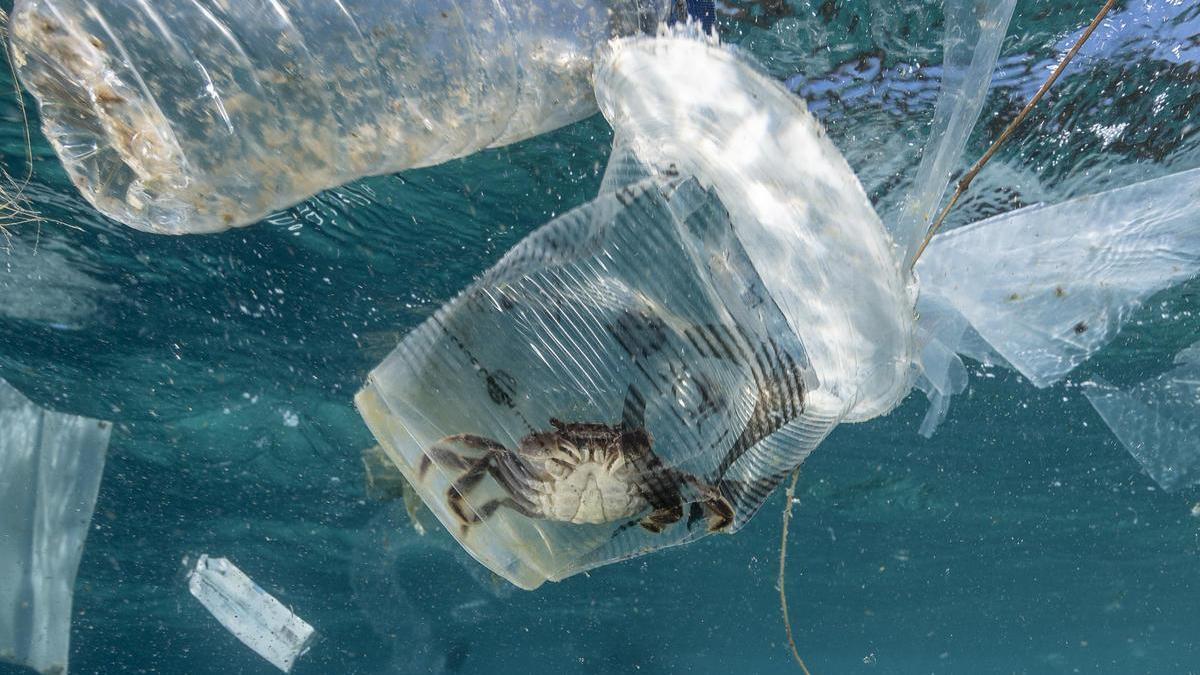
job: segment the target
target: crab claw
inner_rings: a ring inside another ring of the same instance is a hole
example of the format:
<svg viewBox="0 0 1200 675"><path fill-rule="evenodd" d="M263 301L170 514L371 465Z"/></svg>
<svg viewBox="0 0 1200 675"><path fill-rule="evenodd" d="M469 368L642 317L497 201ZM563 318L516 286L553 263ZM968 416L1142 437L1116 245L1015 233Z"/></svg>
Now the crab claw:
<svg viewBox="0 0 1200 675"><path fill-rule="evenodd" d="M724 495L716 488L709 488L704 491L705 497L703 504L708 516L708 532L717 532L726 530L733 524L735 513L732 505Z"/></svg>
<svg viewBox="0 0 1200 675"><path fill-rule="evenodd" d="M648 531L657 534L662 532L668 526L680 520L683 515L683 509L681 504L656 510L640 520L639 524Z"/></svg>

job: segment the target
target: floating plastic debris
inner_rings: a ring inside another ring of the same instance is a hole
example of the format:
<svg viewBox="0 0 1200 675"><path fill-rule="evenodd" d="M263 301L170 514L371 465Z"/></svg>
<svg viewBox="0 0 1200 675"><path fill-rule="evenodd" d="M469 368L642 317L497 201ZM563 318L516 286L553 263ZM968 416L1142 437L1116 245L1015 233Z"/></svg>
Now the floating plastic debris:
<svg viewBox="0 0 1200 675"><path fill-rule="evenodd" d="M22 82L39 100L43 129L78 189L102 213L138 229L166 233L210 232L245 225L321 191L359 177L433 165L489 147L515 142L587 117L596 111L590 82L593 49L612 36L636 33L668 17L668 0L583 0L572 3L463 1L298 0L285 5L260 0L214 3L168 0L153 3L71 0L16 0L11 23L13 55Z"/></svg>
<svg viewBox="0 0 1200 675"><path fill-rule="evenodd" d="M1006 213L936 236L917 268L923 299L939 299L967 320L971 329L1005 361L1040 388L1057 382L1112 339L1132 311L1155 292L1190 279L1200 271L1200 169L1194 169L1049 206L1035 206ZM958 348L953 336L944 341L951 349Z"/></svg>
<svg viewBox="0 0 1200 675"><path fill-rule="evenodd" d="M207 555L201 555L189 577L189 590L224 627L244 644L282 671L289 672L297 659L307 651L315 637L314 628L261 588L231 562L224 558L211 558Z"/></svg>
<svg viewBox="0 0 1200 675"><path fill-rule="evenodd" d="M0 660L25 666L46 674L67 672L74 582L98 494L111 428L109 422L44 411L0 378L0 582Z"/></svg>
<svg viewBox="0 0 1200 675"><path fill-rule="evenodd" d="M1111 339L1129 309L1150 293L1200 272L1200 239L1189 206L1197 202L1192 171L1057 205L1008 213L934 238L913 277L907 264L915 238L894 242L846 163L801 102L740 54L691 26L614 42L596 62L596 98L617 139L598 197L532 233L472 286L408 336L372 374L356 402L386 453L461 544L494 572L527 589L606 563L742 527L781 480L840 422L864 422L889 412L918 384L934 403L921 431L930 434L968 378L959 355L1013 365L1040 387L1059 379ZM941 167L957 149L978 101L1000 39L991 32L964 80L952 80L945 126L956 139L948 152L933 143ZM917 186L920 202L936 205L946 181L934 167ZM992 31L1003 32L1012 3L984 6Z"/></svg>
<svg viewBox="0 0 1200 675"><path fill-rule="evenodd" d="M468 652L474 656L490 635L488 629L512 614L514 604L507 602L516 589L475 562L460 545L433 522L426 536L410 531L411 520L397 504L380 509L372 519L349 537L349 581L352 599L373 631L393 652L388 665L374 672L403 673L446 673L471 671L461 665ZM555 609L552 603L536 610L543 619ZM567 608L574 616L578 609L568 602Z"/></svg>
<svg viewBox="0 0 1200 675"><path fill-rule="evenodd" d="M899 212L886 219L896 245L903 249L905 263L910 266L914 255L941 201L952 172L956 169L969 137L982 110L1009 21L1017 0L991 0L984 2L969 0L947 0L944 4L946 26L944 40L941 87L928 140L923 151L914 184Z"/></svg>
<svg viewBox="0 0 1200 675"><path fill-rule="evenodd" d="M1113 432L1146 471L1163 489L1171 491L1200 482L1200 342L1176 356L1177 367L1168 372L1139 384L1125 391L1101 381L1088 383L1084 390L1085 395Z"/></svg>
<svg viewBox="0 0 1200 675"><path fill-rule="evenodd" d="M868 419L892 408L911 387L912 301L882 226L853 174L800 101L733 53L698 36L618 41L596 69L597 99L624 144L613 157L633 157L628 173L612 168L604 180L609 192L547 225L521 243L483 278L411 335L372 374L357 403L380 442L442 522L474 556L512 582L527 589L604 563L744 525L773 488L843 419ZM858 302L844 303L807 289L845 288Z"/></svg>

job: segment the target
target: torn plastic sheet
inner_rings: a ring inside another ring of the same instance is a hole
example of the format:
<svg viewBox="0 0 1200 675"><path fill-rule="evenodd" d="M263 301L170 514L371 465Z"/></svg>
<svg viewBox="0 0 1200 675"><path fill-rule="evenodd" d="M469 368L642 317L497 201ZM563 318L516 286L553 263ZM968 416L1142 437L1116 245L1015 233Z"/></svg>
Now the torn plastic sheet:
<svg viewBox="0 0 1200 675"><path fill-rule="evenodd" d="M917 433L929 439L947 415L952 397L962 392L967 386L968 374L958 352L964 336L970 328L966 320L957 312L947 307L934 296L924 295L918 302L917 344L921 350L919 357L923 372L915 385L929 397L930 407Z"/></svg>
<svg viewBox="0 0 1200 675"><path fill-rule="evenodd" d="M63 673L67 671L74 582L98 494L111 427L108 422L46 411L38 407L0 378L0 660L27 666L43 673Z"/></svg>
<svg viewBox="0 0 1200 675"><path fill-rule="evenodd" d="M1194 277L1200 269L1200 168L1048 206L1027 207L937 235L916 267L923 295L936 296L966 319L974 331L1009 364L1040 388L1052 385L1110 341L1133 310L1154 293ZM957 337L947 336L946 345L958 344Z"/></svg>
<svg viewBox="0 0 1200 675"><path fill-rule="evenodd" d="M315 637L314 628L265 591L227 559L201 555L189 577L189 590L224 627L244 644L282 671L289 672L297 658L307 651Z"/></svg>
<svg viewBox="0 0 1200 675"><path fill-rule="evenodd" d="M1177 368L1124 390L1099 380L1085 383L1084 392L1089 401L1117 437L1150 476L1165 490L1170 491L1200 483L1200 343L1196 343L1176 357Z"/></svg>
<svg viewBox="0 0 1200 675"><path fill-rule="evenodd" d="M967 381L960 354L1010 364L1042 387L1063 375L1110 339L1127 311L1150 293L1191 276L1197 246L1188 228L1194 179L1186 173L1056 205L1009 213L937 237L920 263L922 317L914 324L915 283L852 171L801 102L755 69L745 55L706 36L665 28L658 37L614 40L596 62L596 99L614 130L615 146L597 198L553 221L522 241L494 268L410 335L372 373L356 404L384 450L460 544L496 573L526 589L600 565L742 526L786 473L801 462L837 423L865 421L889 412L911 389L917 373L935 404L921 431L930 434Z"/></svg>

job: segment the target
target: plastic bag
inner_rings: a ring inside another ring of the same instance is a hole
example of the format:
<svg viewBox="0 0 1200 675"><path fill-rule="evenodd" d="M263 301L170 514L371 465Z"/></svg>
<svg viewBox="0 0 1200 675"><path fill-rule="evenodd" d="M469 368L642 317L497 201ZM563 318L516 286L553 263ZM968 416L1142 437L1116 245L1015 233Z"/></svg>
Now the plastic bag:
<svg viewBox="0 0 1200 675"><path fill-rule="evenodd" d="M1049 206L1036 206L1010 212L935 236L917 267L923 296L936 297L962 315L995 352L1038 387L1046 387L1060 379L1110 341L1133 309L1154 293L1200 274L1200 168Z"/></svg>

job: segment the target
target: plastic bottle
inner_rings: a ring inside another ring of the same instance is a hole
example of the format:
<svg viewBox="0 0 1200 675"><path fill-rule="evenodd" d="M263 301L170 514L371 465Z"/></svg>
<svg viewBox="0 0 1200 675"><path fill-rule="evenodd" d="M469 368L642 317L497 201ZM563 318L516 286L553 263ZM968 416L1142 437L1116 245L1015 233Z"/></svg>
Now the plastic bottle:
<svg viewBox="0 0 1200 675"><path fill-rule="evenodd" d="M245 225L318 192L359 177L433 165L486 148L515 142L584 118L596 111L590 80L594 48L608 38L651 29L669 13L669 0L543 0L525 3L492 0L16 0L11 22L13 57L23 82L39 101L43 128L76 186L103 213L138 229L164 233L210 232Z"/></svg>

